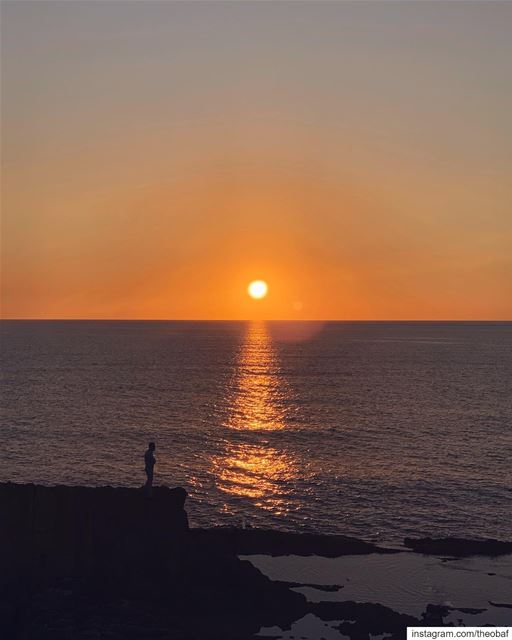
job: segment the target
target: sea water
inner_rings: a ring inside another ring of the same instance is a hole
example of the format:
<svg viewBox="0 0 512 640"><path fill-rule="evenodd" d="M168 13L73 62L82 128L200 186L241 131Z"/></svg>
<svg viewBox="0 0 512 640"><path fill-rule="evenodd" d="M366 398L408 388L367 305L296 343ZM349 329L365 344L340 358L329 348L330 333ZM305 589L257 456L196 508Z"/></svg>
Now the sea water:
<svg viewBox="0 0 512 640"><path fill-rule="evenodd" d="M2 321L1 326L1 366L0 481L64 484L141 486L145 482L143 456L149 440L156 441L155 483L186 487L191 525L230 524L353 535L369 540L397 542L406 536L444 536L512 538L512 323L472 322L357 322L297 323L138 321Z"/></svg>

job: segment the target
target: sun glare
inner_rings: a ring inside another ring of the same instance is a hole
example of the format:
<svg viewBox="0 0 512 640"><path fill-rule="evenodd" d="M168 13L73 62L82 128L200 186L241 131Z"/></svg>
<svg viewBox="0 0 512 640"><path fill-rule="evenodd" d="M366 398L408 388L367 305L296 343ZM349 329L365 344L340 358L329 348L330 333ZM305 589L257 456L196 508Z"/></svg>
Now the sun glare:
<svg viewBox="0 0 512 640"><path fill-rule="evenodd" d="M266 282L262 280L255 280L250 283L248 287L248 294L254 299L260 299L264 298L267 294L268 286Z"/></svg>

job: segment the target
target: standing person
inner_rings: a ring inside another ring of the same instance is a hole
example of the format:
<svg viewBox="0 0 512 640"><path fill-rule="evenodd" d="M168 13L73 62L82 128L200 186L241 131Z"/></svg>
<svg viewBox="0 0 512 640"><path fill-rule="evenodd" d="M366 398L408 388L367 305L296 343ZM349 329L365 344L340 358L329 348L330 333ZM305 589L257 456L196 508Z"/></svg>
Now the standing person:
<svg viewBox="0 0 512 640"><path fill-rule="evenodd" d="M151 495L153 482L153 478L154 468L156 461L154 454L155 448L155 442L150 442L144 456L145 466L145 471L147 478L146 483L144 488L149 495Z"/></svg>

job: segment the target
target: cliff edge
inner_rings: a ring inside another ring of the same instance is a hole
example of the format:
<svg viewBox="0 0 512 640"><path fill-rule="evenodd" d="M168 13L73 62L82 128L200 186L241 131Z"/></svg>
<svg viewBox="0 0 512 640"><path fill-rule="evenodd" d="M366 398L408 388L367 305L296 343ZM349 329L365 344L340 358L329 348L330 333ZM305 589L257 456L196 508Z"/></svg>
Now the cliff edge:
<svg viewBox="0 0 512 640"><path fill-rule="evenodd" d="M141 489L0 484L0 636L22 640L49 640L106 637L122 640L129 637L178 639L231 638L252 638L263 624L289 626L292 621L305 614L306 602L304 596L268 579L249 562L240 560L232 550L212 542L191 537L185 508L186 490L155 487L150 497Z"/></svg>
<svg viewBox="0 0 512 640"><path fill-rule="evenodd" d="M0 502L2 514L2 525L0 529L0 565L2 569L0 580L4 583L19 580L49 581L53 579L107 575L111 577L125 578L153 566L157 557L160 566L173 573L178 570L181 552L188 532L188 519L184 507L187 494L184 489L155 488L152 497L148 497L140 490L106 487L96 488L68 486L49 487L29 484L21 485L8 483L0 485Z"/></svg>

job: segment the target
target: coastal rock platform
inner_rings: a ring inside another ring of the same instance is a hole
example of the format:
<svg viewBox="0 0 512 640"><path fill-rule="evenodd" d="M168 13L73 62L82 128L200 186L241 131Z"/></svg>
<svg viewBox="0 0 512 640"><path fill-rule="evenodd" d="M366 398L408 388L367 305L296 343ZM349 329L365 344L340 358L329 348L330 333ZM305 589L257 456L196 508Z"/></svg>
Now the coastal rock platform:
<svg viewBox="0 0 512 640"><path fill-rule="evenodd" d="M504 541L499 541L494 539L476 540L468 540L459 538L449 537L436 539L428 538L421 538L417 539L409 538L405 538L404 542L405 546L410 548L413 552L432 555L445 555L453 557L465 557L478 555L489 556L498 556L512 553L512 542Z"/></svg>
<svg viewBox="0 0 512 640"><path fill-rule="evenodd" d="M344 536L325 536L252 529L190 529L185 508L187 494L184 489L156 487L150 497L141 489L24 485L0 483L0 635L11 640L85 640L96 638L149 640L153 639L182 640L240 640L257 637L262 627L289 629L294 622L312 614L323 620L339 622L339 630L353 638L367 638L376 633L388 633L390 638L404 638L407 624L442 624L442 615L432 616L428 607L420 618L401 614L378 603L344 602L311 602L289 584L270 579L247 560L237 556L256 554L336 557L345 555L388 554L398 552ZM423 554L426 547L418 545L418 551Z"/></svg>

